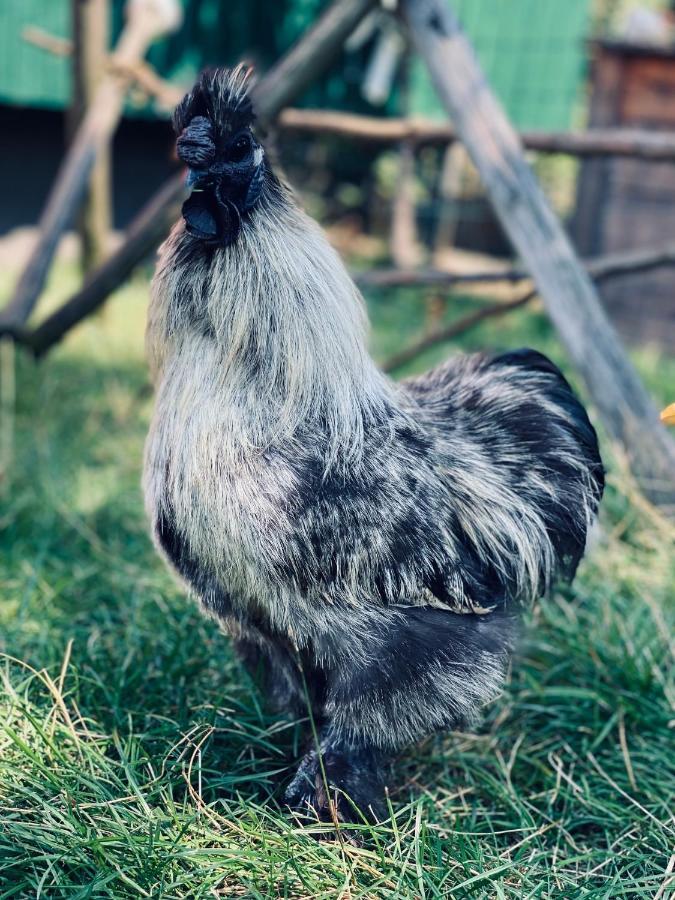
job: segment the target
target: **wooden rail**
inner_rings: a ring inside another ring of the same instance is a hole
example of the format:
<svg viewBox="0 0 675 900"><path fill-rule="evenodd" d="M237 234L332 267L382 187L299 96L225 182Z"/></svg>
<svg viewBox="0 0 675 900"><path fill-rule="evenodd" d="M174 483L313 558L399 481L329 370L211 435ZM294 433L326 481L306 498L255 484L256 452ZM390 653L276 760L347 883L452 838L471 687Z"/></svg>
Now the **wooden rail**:
<svg viewBox="0 0 675 900"><path fill-rule="evenodd" d="M525 270L513 268L500 271L488 271L468 273L455 273L432 270L413 272L401 270L373 270L358 276L357 281L362 287L427 286L451 288L469 284L517 282L529 279L529 275ZM384 371L394 371L411 362L428 349L462 334L489 318L501 317L528 304L538 294L534 288L528 288L520 297L487 305L453 322L437 326L385 360L383 364ZM652 251L643 251L609 254L589 260L585 264L586 269L595 283L664 266L675 266L675 243ZM380 279L371 277L379 275Z"/></svg>
<svg viewBox="0 0 675 900"><path fill-rule="evenodd" d="M278 122L280 128L286 132L300 134L324 134L358 141L385 144L410 143L416 146L447 145L459 139L456 129L451 124L418 118L383 118L331 111L289 108L283 111ZM542 153L571 155L578 157L601 156L618 156L668 162L675 161L675 132L656 132L643 129L609 128L584 131L524 131L518 134L524 148Z"/></svg>

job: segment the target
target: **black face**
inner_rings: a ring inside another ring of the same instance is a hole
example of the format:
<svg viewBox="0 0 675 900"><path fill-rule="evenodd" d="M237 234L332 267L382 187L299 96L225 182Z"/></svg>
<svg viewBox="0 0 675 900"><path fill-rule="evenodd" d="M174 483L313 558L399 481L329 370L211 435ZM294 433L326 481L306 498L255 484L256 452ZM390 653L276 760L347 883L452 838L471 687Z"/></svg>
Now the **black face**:
<svg viewBox="0 0 675 900"><path fill-rule="evenodd" d="M187 231L195 237L212 245L227 246L235 240L240 230L242 218L255 204L259 198L264 175L263 150L255 140L248 126L218 141L211 119L207 116L196 115L183 129L177 139L177 154L188 166L188 184L194 189L182 209Z"/></svg>

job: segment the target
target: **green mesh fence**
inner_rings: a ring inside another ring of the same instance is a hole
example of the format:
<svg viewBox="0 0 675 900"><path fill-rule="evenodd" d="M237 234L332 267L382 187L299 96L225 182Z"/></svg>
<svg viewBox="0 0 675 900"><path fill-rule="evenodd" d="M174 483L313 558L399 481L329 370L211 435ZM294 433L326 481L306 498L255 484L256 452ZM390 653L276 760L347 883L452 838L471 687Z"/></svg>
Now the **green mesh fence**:
<svg viewBox="0 0 675 900"><path fill-rule="evenodd" d="M454 0L453 5L473 43L482 66L513 122L520 128L563 129L571 125L580 96L586 57L585 41L588 34L590 11L590 0L458 0ZM416 58L411 65L411 106L416 113L442 119L445 114L436 97L422 61Z"/></svg>
<svg viewBox="0 0 675 900"><path fill-rule="evenodd" d="M485 69L513 120L521 127L563 128L570 124L583 75L585 37L591 0L468 0L455 0L455 5ZM197 71L206 65L235 62L246 53L264 68L282 53L316 18L326 3L322 0L183 0L186 21L180 32L152 48L150 58L162 75L178 83L189 84ZM57 36L68 37L70 0L0 0L0 102L31 106L64 107L70 95L69 61L26 43L21 36L26 25L36 25ZM368 48L345 59L308 92L304 102L335 108L366 109L359 90L368 53ZM442 118L443 114L420 61L412 63L411 99L413 112ZM113 35L121 28L123 0L112 0Z"/></svg>

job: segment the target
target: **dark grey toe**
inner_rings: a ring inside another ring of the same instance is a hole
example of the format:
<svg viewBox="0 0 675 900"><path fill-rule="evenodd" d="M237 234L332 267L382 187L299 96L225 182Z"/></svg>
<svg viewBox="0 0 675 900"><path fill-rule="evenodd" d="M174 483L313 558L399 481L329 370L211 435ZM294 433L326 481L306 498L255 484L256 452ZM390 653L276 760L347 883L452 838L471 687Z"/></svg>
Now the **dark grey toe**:
<svg viewBox="0 0 675 900"><path fill-rule="evenodd" d="M387 817L384 781L378 757L370 750L338 750L328 745L321 750L321 758L315 749L309 751L303 758L285 794L285 802L295 813L316 821L327 822L379 822Z"/></svg>

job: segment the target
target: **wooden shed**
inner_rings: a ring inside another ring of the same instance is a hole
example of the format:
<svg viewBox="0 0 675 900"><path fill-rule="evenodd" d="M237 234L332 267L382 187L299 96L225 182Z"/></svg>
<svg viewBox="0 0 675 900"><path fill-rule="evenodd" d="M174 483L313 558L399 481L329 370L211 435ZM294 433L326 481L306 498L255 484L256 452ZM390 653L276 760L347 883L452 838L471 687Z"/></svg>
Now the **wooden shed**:
<svg viewBox="0 0 675 900"><path fill-rule="evenodd" d="M652 248L675 240L675 164L629 159L587 159L581 167L573 232L580 254L588 257L616 251ZM617 41L602 40L592 44L592 84L589 127L640 127L658 130L675 130L675 48L643 46ZM675 273L670 267L621 279L604 285L600 292L618 329L631 341L655 341L671 348L675 345Z"/></svg>

